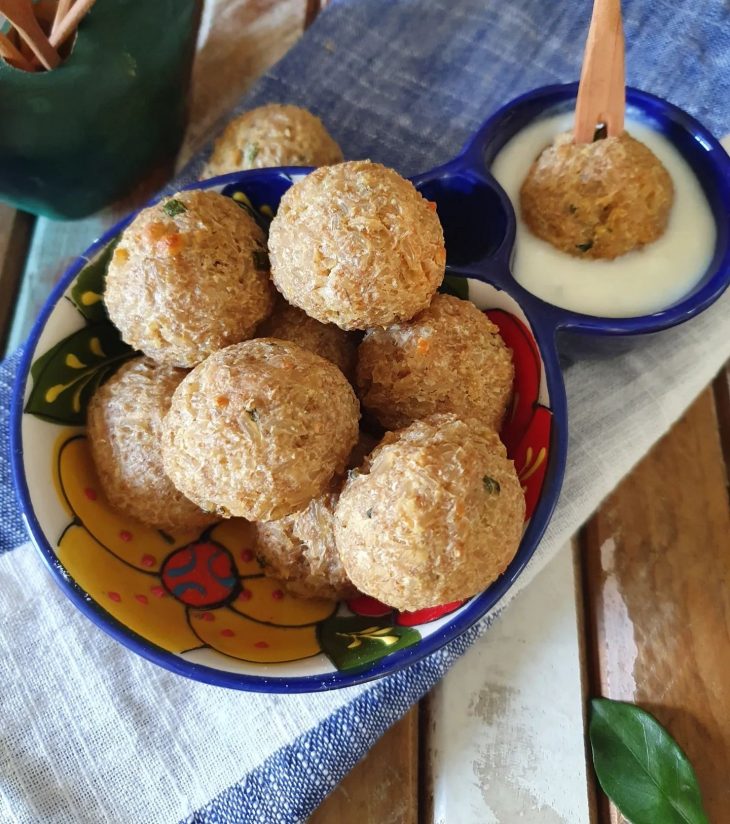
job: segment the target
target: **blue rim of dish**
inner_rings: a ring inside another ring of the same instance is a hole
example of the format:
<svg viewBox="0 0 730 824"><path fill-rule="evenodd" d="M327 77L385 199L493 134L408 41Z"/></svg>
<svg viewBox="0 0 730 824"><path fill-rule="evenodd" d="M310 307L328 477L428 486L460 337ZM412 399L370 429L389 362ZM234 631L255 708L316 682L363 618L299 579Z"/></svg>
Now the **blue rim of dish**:
<svg viewBox="0 0 730 824"><path fill-rule="evenodd" d="M657 332L685 322L703 311L722 295L730 283L730 156L712 133L691 115L673 104L650 93L631 87L626 90L627 106L635 108L655 126L660 129L680 152L695 173L709 202L717 232L714 255L704 276L693 290L666 309L654 313L624 318L601 317L568 310L547 302L529 292L515 280L509 268L514 245L515 212L512 202L488 170L497 153L520 128L552 109L558 110L577 98L578 82L541 87L514 98L491 115L467 142L457 157L418 179L464 175L479 179L495 191L507 216L508 226L503 243L490 259L465 268L473 277L486 270L497 285L509 290L518 303L540 317L548 319L556 329L591 335L618 335L627 336Z"/></svg>
<svg viewBox="0 0 730 824"><path fill-rule="evenodd" d="M148 641L114 618L98 604L64 571L35 514L25 476L23 461L22 426L25 391L35 351L48 319L82 266L128 225L134 217L136 211L123 219L92 244L67 270L50 294L30 332L14 384L10 419L11 470L23 517L32 540L58 585L81 612L114 639L144 658L174 673L211 685L241 690L274 693L315 692L361 684L396 672L434 653L465 632L497 604L519 576L534 553L546 529L559 496L567 458L567 402L554 341L554 327L537 316L533 317L512 293L483 275L464 272L464 276L483 281L508 294L523 308L538 345L545 375L553 423L547 470L540 499L523 535L518 551L503 575L481 594L476 596L440 629L412 646L384 657L363 671L340 671L292 677L256 675L226 671L188 661ZM308 168L284 167L274 170L239 172L188 185L186 189L205 188L238 184L245 190L245 182L270 177L289 178L306 174ZM156 197L146 205L158 202L162 198ZM450 273L458 275L459 271L452 268Z"/></svg>

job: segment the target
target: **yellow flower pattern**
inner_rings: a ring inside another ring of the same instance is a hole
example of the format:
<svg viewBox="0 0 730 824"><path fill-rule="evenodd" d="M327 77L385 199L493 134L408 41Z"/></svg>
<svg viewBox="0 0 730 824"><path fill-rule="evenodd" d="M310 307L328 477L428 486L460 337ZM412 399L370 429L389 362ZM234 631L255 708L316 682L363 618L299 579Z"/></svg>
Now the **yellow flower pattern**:
<svg viewBox="0 0 730 824"><path fill-rule="evenodd" d="M59 492L73 519L59 540L57 556L70 576L116 620L150 642L175 654L206 647L241 661L268 663L292 661L317 655L321 650L316 625L331 616L337 607L333 601L299 599L287 593L279 582L265 577L254 555L251 526L241 519L231 519L201 532L163 533L116 512L106 501L91 457L86 436L66 431L57 443L56 476Z"/></svg>

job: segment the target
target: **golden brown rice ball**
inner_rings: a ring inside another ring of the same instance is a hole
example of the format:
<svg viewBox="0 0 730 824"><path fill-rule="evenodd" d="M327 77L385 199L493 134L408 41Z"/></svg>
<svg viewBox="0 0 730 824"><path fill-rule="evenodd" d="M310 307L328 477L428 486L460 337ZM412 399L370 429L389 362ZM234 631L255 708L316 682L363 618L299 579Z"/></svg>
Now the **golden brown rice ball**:
<svg viewBox="0 0 730 824"><path fill-rule="evenodd" d="M303 597L341 600L353 596L357 591L347 577L339 557L334 538L334 510L339 496L337 491L329 491L313 499L304 510L275 521L256 524L256 553L266 573L282 581L288 591Z"/></svg>
<svg viewBox="0 0 730 824"><path fill-rule="evenodd" d="M388 433L360 473L352 473L343 490L335 512L335 538L340 557L348 577L359 590L398 609L415 610L466 598L481 591L503 573L518 549L523 529L525 502L519 479L498 436L488 427L477 421L464 422L449 414L432 416L396 433Z"/></svg>
<svg viewBox="0 0 730 824"><path fill-rule="evenodd" d="M249 111L231 121L216 142L211 156L201 176L207 178L242 170L283 166L323 166L341 162L343 158L341 149L328 132L320 119L306 109L291 105L270 104Z"/></svg>
<svg viewBox="0 0 730 824"><path fill-rule="evenodd" d="M258 335L291 341L335 364L349 380L353 380L357 346L354 336L333 324L324 324L310 317L304 312L280 299L277 303L272 314L258 330Z"/></svg>
<svg viewBox="0 0 730 824"><path fill-rule="evenodd" d="M169 408L173 393L186 374L183 370L158 365L144 356L126 362L109 380L96 390L88 406L87 419L87 436L99 479L107 499L114 508L153 527L161 529L188 529L214 523L215 516L201 510L173 486L163 469L159 446L163 418Z"/></svg>
<svg viewBox="0 0 730 824"><path fill-rule="evenodd" d="M170 411L164 421L162 451L164 468L176 487L206 510L216 510L222 517L239 516L252 520L272 521L305 507L311 499L324 491L335 473L341 472L358 436L359 405L351 387L338 368L326 360L290 342L264 338L236 344L214 354L188 374L174 394Z"/></svg>
<svg viewBox="0 0 730 824"><path fill-rule="evenodd" d="M367 329L409 319L426 307L443 279L445 264L444 236L434 206L422 197L411 183L392 170L369 161L354 161L316 170L285 192L270 229L269 246L274 284L288 301L324 323L334 323L344 329Z"/></svg>
<svg viewBox="0 0 730 824"><path fill-rule="evenodd" d="M193 190L180 193L140 212L123 234L109 265L104 299L111 319L120 330L125 341L159 362L171 366L192 367L217 350L253 336L256 326L271 312L274 294L269 278L269 267L264 233L252 218L230 199L214 192Z"/></svg>
<svg viewBox="0 0 730 824"><path fill-rule="evenodd" d="M649 147L625 133L618 137L609 137L586 144L575 144L571 133L563 133L535 160L521 188L520 197L522 215L531 232L557 248L577 257L611 259L657 240L665 231L673 201L674 191L671 176Z"/></svg>
<svg viewBox="0 0 730 824"><path fill-rule="evenodd" d="M336 548L334 536L334 511L345 477L335 477L328 491L315 498L303 510L275 521L254 523L257 543L257 554L266 574L283 582L287 590L302 597L342 600L354 596L357 591L346 576ZM377 439L361 430L358 440L348 458L347 467L353 468L361 465L377 443Z"/></svg>
<svg viewBox="0 0 730 824"><path fill-rule="evenodd" d="M496 326L472 302L438 293L429 306L410 321L393 325L385 329L373 329L367 333L358 350L357 387L363 407L371 411L386 429L397 429L436 412L452 412L461 417L475 417L498 432L511 396L514 374L511 352L503 341Z"/></svg>

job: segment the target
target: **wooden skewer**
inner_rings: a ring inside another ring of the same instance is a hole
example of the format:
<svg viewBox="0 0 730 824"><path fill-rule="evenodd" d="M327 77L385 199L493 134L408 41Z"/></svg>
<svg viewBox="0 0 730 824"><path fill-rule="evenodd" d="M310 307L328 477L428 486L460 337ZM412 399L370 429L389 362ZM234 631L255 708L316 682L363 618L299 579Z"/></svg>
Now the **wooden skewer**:
<svg viewBox="0 0 730 824"><path fill-rule="evenodd" d="M625 68L624 39L620 0L594 0L593 12L587 40L576 105L574 139L576 143L588 143L594 140L596 128L600 123L605 125L608 136L618 136L624 131L625 101Z"/></svg>
<svg viewBox="0 0 730 824"><path fill-rule="evenodd" d="M35 16L31 0L0 0L0 12L9 20L43 65L48 70L55 68L60 62L60 57L48 41Z"/></svg>
<svg viewBox="0 0 730 824"><path fill-rule="evenodd" d="M51 34L50 43L54 48L58 48L75 30L83 17L95 2L95 0L75 0L73 5L63 18L57 28L54 23L54 29Z"/></svg>
<svg viewBox="0 0 730 824"><path fill-rule="evenodd" d="M6 32L7 38L15 48L19 51L26 62L30 63L34 71L38 69L41 65L34 53L27 44L20 36L17 30L11 25ZM5 22L5 18L0 14L0 27Z"/></svg>
<svg viewBox="0 0 730 824"><path fill-rule="evenodd" d="M4 58L9 63L15 67L27 71L33 71L33 66L25 59L21 53L5 35L0 32L0 57Z"/></svg>
<svg viewBox="0 0 730 824"><path fill-rule="evenodd" d="M55 15L53 19L51 31L51 37L56 34L64 18L67 14L71 6L72 0L58 0Z"/></svg>
<svg viewBox="0 0 730 824"><path fill-rule="evenodd" d="M54 0L35 0L34 5L34 13L44 31L50 32L50 27L56 14L57 4Z"/></svg>

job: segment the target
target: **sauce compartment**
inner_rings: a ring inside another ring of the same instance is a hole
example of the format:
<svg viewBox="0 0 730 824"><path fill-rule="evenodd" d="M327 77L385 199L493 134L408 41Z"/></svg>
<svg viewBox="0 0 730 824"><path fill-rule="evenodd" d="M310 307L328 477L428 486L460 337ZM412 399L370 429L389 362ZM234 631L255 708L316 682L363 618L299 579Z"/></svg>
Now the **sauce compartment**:
<svg viewBox="0 0 730 824"><path fill-rule="evenodd" d="M630 335L657 331L687 320L711 304L727 288L730 278L730 159L714 136L691 116L664 100L642 91L627 87L627 109L632 119L648 125L668 140L690 167L698 182L711 211L715 229L714 247L708 251L708 262L703 273L684 294L669 299L666 306L645 314L601 317L560 307L538 297L517 282L509 270L504 275L504 285L549 317L556 327L593 334ZM521 131L542 118L573 111L577 92L577 83L539 88L511 101L485 122L455 161L448 165L452 174L475 175L485 180L492 178L489 170L502 148ZM508 201L507 212L514 218L511 201L494 180L492 184L502 194L501 203ZM479 267L483 276L494 279L494 266L485 267L482 261ZM513 259L514 233L505 260L508 270Z"/></svg>

